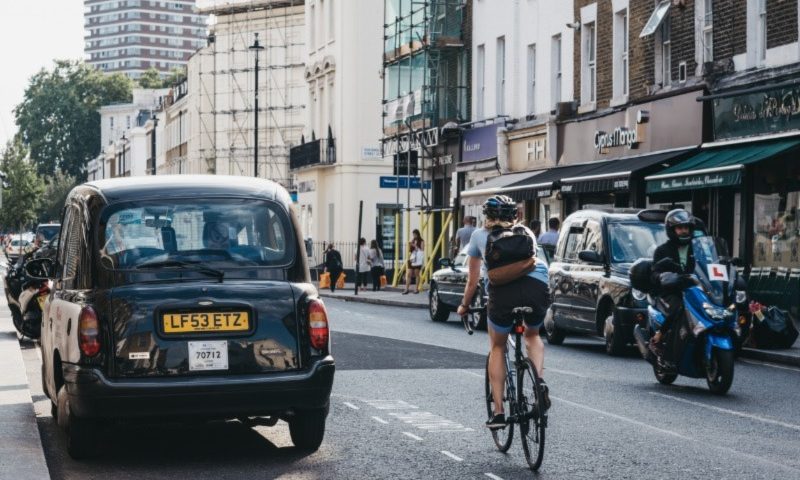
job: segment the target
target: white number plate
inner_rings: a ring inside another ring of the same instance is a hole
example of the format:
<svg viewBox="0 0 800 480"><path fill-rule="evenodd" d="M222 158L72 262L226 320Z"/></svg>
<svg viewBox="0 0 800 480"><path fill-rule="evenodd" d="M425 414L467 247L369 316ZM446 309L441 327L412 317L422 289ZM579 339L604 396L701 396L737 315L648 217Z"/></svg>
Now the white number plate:
<svg viewBox="0 0 800 480"><path fill-rule="evenodd" d="M217 370L228 370L228 356L227 341L199 341L197 342L188 342L189 364L190 371Z"/></svg>

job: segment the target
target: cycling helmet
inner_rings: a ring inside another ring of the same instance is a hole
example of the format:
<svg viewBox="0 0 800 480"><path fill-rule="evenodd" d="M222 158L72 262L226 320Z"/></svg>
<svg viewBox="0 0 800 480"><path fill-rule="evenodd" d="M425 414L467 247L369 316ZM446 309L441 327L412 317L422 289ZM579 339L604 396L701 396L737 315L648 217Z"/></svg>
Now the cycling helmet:
<svg viewBox="0 0 800 480"><path fill-rule="evenodd" d="M665 226L666 232L670 240L676 242L681 245L686 245L690 243L693 237L693 232L695 228L695 223L691 214L687 211L683 209L674 209L667 213L665 220ZM678 237L674 228L678 226L684 226L689 228L689 233L685 236Z"/></svg>
<svg viewBox="0 0 800 480"><path fill-rule="evenodd" d="M515 201L511 198L504 195L495 195L486 200L483 205L483 214L487 217L504 221L515 221L517 214L517 206Z"/></svg>

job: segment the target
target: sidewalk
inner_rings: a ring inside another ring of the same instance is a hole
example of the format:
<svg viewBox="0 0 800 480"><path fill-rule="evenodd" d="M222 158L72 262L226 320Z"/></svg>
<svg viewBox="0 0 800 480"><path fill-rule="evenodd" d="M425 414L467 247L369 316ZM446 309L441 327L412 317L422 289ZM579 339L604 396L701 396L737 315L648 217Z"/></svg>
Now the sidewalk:
<svg viewBox="0 0 800 480"><path fill-rule="evenodd" d="M4 295L0 295L0 479L12 479L16 480L31 479L41 480L50 478L44 454L27 378L26 371L17 337Z"/></svg>
<svg viewBox="0 0 800 480"><path fill-rule="evenodd" d="M418 294L410 293L406 295L401 294L403 289L397 289L390 287L384 287L381 291L373 292L370 285L367 291L359 291L357 295L354 292L354 284L345 284L345 289L337 289L334 293L327 289L323 289L319 291L321 296L325 298L334 298L348 301L381 305L398 307L428 309L428 291L422 291Z"/></svg>

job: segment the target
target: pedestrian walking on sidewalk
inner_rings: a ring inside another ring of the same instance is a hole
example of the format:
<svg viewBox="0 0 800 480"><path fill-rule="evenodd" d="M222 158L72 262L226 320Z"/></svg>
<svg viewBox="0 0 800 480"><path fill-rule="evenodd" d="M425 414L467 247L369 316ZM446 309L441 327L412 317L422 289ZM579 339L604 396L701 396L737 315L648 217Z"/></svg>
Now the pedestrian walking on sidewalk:
<svg viewBox="0 0 800 480"><path fill-rule="evenodd" d="M473 224L473 217L469 216L465 216L463 220L463 226L457 230L456 235L456 254L468 245L472 234L476 228Z"/></svg>
<svg viewBox="0 0 800 480"><path fill-rule="evenodd" d="M367 247L365 238L360 238L359 240L358 251L355 260L357 261L358 265L357 287L362 291L366 291L368 275L370 270L369 257L369 250Z"/></svg>
<svg viewBox="0 0 800 480"><path fill-rule="evenodd" d="M324 263L324 270L330 274L330 288L331 292L335 292L337 280L343 271L343 265L340 253L335 248L333 243L329 243L326 249Z"/></svg>
<svg viewBox="0 0 800 480"><path fill-rule="evenodd" d="M422 239L420 231L417 229L412 230L412 238L411 242L415 245L416 249L422 252L425 250L424 240Z"/></svg>
<svg viewBox="0 0 800 480"><path fill-rule="evenodd" d="M369 255L368 259L371 267L371 272L373 287L373 291L379 291L381 288L381 278L385 273L385 268L382 250L380 249L376 240L372 240L370 244Z"/></svg>
<svg viewBox="0 0 800 480"><path fill-rule="evenodd" d="M415 294L419 293L420 281L420 274L424 261L424 254L422 250L418 248L413 240L409 243L409 257L407 261L406 283L406 287L403 294L408 294L410 290L411 280L415 279Z"/></svg>

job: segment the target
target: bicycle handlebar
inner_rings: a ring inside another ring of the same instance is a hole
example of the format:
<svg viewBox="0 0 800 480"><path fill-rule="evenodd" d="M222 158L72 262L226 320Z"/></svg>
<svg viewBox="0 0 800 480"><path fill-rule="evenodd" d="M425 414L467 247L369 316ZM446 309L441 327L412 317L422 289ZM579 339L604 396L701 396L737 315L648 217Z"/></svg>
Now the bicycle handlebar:
<svg viewBox="0 0 800 480"><path fill-rule="evenodd" d="M471 336L474 332L470 323L468 319L468 313L478 313L484 310L481 308L470 308L467 310L467 314L461 316L462 323L466 331Z"/></svg>

